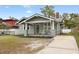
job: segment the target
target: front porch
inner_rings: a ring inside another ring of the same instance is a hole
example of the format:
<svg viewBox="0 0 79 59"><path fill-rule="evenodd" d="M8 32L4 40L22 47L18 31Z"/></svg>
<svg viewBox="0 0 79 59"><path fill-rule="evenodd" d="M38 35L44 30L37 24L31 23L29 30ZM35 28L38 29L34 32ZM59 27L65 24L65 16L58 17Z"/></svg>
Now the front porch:
<svg viewBox="0 0 79 59"><path fill-rule="evenodd" d="M42 15L36 14L33 15L23 21L19 23L20 31L21 29L21 34L25 36L42 36L46 37L49 36L47 37L51 36L52 37L56 35L60 34L61 28L60 29L60 24L61 22L57 20L61 20L59 19L53 18L49 18Z"/></svg>
<svg viewBox="0 0 79 59"><path fill-rule="evenodd" d="M37 37L53 37L55 33L54 34L54 30L51 31L51 23L49 22L41 22L39 23L27 23L27 29L26 27L24 34L25 32L24 36ZM53 36L52 34L53 31Z"/></svg>

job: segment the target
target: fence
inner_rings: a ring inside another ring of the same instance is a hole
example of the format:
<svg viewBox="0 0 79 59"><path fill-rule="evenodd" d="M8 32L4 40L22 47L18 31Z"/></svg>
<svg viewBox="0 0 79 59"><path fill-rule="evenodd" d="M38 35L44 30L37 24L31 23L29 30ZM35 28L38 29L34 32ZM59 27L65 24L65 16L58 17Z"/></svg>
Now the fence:
<svg viewBox="0 0 79 59"><path fill-rule="evenodd" d="M71 29L62 29L62 33L67 33L71 32Z"/></svg>

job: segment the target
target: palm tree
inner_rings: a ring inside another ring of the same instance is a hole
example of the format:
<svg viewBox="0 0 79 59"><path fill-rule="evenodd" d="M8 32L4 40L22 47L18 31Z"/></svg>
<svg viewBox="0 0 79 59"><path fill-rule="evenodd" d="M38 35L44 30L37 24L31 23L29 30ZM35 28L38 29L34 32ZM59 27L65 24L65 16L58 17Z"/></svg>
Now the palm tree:
<svg viewBox="0 0 79 59"><path fill-rule="evenodd" d="M53 7L54 8L53 6L49 6L47 5L43 8L41 8L41 13L45 14L43 15L50 18L54 13Z"/></svg>

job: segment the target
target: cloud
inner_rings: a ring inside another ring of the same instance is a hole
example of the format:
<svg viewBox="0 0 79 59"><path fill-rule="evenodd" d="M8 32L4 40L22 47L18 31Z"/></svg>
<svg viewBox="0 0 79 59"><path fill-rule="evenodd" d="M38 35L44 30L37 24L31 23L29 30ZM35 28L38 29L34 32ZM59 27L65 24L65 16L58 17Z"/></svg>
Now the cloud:
<svg viewBox="0 0 79 59"><path fill-rule="evenodd" d="M9 6L5 6L5 8L9 8Z"/></svg>
<svg viewBox="0 0 79 59"><path fill-rule="evenodd" d="M23 9L24 8L30 9L31 7L31 5L22 5ZM30 10L26 10L25 13L32 13L32 11Z"/></svg>
<svg viewBox="0 0 79 59"><path fill-rule="evenodd" d="M27 8L31 8L31 5L22 5L22 7Z"/></svg>
<svg viewBox="0 0 79 59"><path fill-rule="evenodd" d="M26 13L32 13L32 11L31 10L27 10Z"/></svg>
<svg viewBox="0 0 79 59"><path fill-rule="evenodd" d="M0 6L0 7L5 8L9 8L11 6L1 5Z"/></svg>

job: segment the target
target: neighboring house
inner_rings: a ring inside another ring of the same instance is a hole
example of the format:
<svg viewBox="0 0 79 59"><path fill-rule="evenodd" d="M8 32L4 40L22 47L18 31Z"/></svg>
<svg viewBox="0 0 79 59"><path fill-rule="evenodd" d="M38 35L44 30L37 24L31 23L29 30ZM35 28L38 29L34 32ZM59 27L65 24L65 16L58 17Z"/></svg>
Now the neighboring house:
<svg viewBox="0 0 79 59"><path fill-rule="evenodd" d="M11 34L15 35L15 32L18 28L17 24L16 26L17 20L9 18L10 19L4 19L0 20L0 24L1 23L5 25L5 28L0 29L0 33L5 34Z"/></svg>
<svg viewBox="0 0 79 59"><path fill-rule="evenodd" d="M19 25L19 33L20 35L29 36L39 36L52 37L58 34L60 34L61 30L62 17L61 19L61 17L55 18L57 17L49 18L39 14L35 14L27 18L23 19L22 19L16 23Z"/></svg>
<svg viewBox="0 0 79 59"><path fill-rule="evenodd" d="M5 19L1 21L4 23L5 23L5 25L12 29L13 28L18 28L18 26L16 24L17 20L13 19Z"/></svg>

